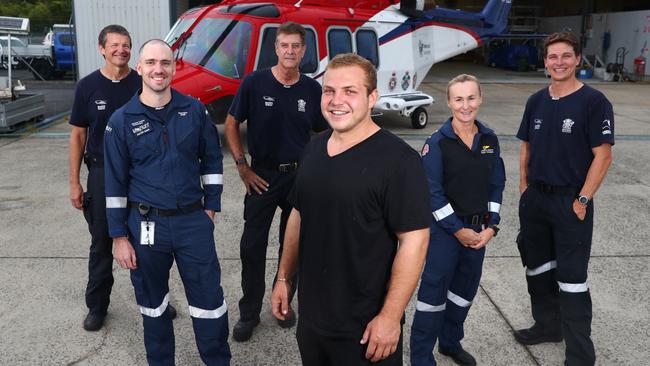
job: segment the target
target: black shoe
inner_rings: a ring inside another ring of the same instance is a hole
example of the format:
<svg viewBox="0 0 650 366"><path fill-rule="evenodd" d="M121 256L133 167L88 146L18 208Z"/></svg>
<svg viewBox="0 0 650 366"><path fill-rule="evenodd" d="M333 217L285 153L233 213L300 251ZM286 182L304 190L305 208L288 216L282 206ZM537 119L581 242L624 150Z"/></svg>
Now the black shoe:
<svg viewBox="0 0 650 366"><path fill-rule="evenodd" d="M477 364L475 358L469 353L461 348L459 351L455 352L450 351L443 348L439 347L439 351L441 354L452 358L452 359L456 364L466 366L474 366Z"/></svg>
<svg viewBox="0 0 650 366"><path fill-rule="evenodd" d="M84 320L83 324L83 328L88 331L97 331L101 329L103 325L106 315L107 314L101 314L93 313L89 312Z"/></svg>
<svg viewBox="0 0 650 366"><path fill-rule="evenodd" d="M288 314L285 316L285 320L276 319L278 324L281 328L290 328L296 325L296 316L294 311L290 310Z"/></svg>
<svg viewBox="0 0 650 366"><path fill-rule="evenodd" d="M168 308L169 315L172 320L176 318L177 316L177 310L170 304L169 303Z"/></svg>
<svg viewBox="0 0 650 366"><path fill-rule="evenodd" d="M535 324L530 328L517 330L513 332L515 338L518 343L525 345L534 345L547 342L553 342L555 343L563 341L563 336L560 330L549 331L545 330L541 325Z"/></svg>
<svg viewBox="0 0 650 366"><path fill-rule="evenodd" d="M251 337L254 329L260 322L259 317L258 319L247 321L243 321L240 319L235 325L233 329L233 339L238 342L243 342L248 341Z"/></svg>

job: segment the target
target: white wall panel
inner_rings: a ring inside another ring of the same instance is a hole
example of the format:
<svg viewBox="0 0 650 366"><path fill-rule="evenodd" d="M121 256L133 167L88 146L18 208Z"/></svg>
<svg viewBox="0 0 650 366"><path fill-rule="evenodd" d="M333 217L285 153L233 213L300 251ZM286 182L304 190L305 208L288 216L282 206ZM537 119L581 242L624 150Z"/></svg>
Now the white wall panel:
<svg viewBox="0 0 650 366"><path fill-rule="evenodd" d="M103 65L104 61L98 51L97 42L97 37L102 28L110 24L118 24L124 26L130 33L133 41L132 54L130 65L134 68L138 55L138 50L142 43L151 38L163 38L171 27L170 14L170 0L112 0L108 1L102 0L73 0L74 12L77 35L78 55L78 69L80 79Z"/></svg>

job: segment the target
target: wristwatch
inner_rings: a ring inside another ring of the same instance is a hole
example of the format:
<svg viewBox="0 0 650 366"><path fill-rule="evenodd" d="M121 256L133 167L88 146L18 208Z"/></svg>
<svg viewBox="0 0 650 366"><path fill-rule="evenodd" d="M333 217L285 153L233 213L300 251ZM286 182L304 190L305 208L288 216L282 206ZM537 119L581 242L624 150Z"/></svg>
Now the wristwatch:
<svg viewBox="0 0 650 366"><path fill-rule="evenodd" d="M585 205L589 205L587 204L591 201L590 200L587 196L581 195L580 194L577 199L580 204Z"/></svg>
<svg viewBox="0 0 650 366"><path fill-rule="evenodd" d="M497 225L491 225L487 227L490 228L494 231L494 235L492 236L496 237L500 229L499 229Z"/></svg>
<svg viewBox="0 0 650 366"><path fill-rule="evenodd" d="M238 158L235 159L235 163L237 166L242 165L246 165L247 163L247 161L245 155L243 155Z"/></svg>

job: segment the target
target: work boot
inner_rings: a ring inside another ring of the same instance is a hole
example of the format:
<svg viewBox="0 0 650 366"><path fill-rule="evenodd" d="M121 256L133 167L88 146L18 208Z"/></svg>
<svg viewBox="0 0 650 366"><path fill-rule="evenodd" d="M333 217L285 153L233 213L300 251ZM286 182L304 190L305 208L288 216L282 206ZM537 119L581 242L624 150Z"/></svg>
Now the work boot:
<svg viewBox="0 0 650 366"><path fill-rule="evenodd" d="M462 348L458 351L455 352L439 347L439 353L446 356L451 357L454 362L459 365L466 366L474 366L477 364L475 358L469 353Z"/></svg>
<svg viewBox="0 0 650 366"><path fill-rule="evenodd" d="M87 331L97 331L101 329L105 320L106 314L97 313L89 312L85 318L83 324L83 328Z"/></svg>
<svg viewBox="0 0 650 366"><path fill-rule="evenodd" d="M563 337L562 333L560 329L553 330L549 330L541 326L536 323L531 328L516 330L513 333L514 336L517 342L524 345L534 345L547 342L553 342L555 343L563 341Z"/></svg>
<svg viewBox="0 0 650 366"><path fill-rule="evenodd" d="M176 318L177 316L177 310L170 304L169 303L168 308L169 315L172 320Z"/></svg>
<svg viewBox="0 0 650 366"><path fill-rule="evenodd" d="M281 328L290 328L296 325L296 315L294 311L293 310L289 310L288 314L285 316L285 320L276 319L278 324Z"/></svg>
<svg viewBox="0 0 650 366"><path fill-rule="evenodd" d="M247 341L251 338L254 328L259 324L260 320L259 318L252 320L248 321L244 321L240 319L235 325L233 329L233 339L238 342L243 342Z"/></svg>

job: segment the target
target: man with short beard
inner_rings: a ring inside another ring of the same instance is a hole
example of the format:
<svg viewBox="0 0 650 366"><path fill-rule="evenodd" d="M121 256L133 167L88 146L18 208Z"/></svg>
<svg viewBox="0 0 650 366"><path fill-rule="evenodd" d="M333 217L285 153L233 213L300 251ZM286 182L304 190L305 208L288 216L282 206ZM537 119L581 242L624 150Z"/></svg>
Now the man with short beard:
<svg viewBox="0 0 650 366"><path fill-rule="evenodd" d="M171 365L175 363L175 344L173 326L168 309L169 295L169 271L175 260L185 289L199 354L206 365L229 365L231 355L228 344L228 313L220 282L220 268L214 242L214 215L221 208L220 201L222 190L222 156L217 129L210 120L204 106L196 99L181 94L170 88L175 69L172 50L164 41L155 39L145 42L141 49L137 69L142 78L142 90L111 117L105 131L105 156L106 202L109 232L114 241L115 259L122 268L129 269L136 299L143 319L145 348L149 365Z"/></svg>

